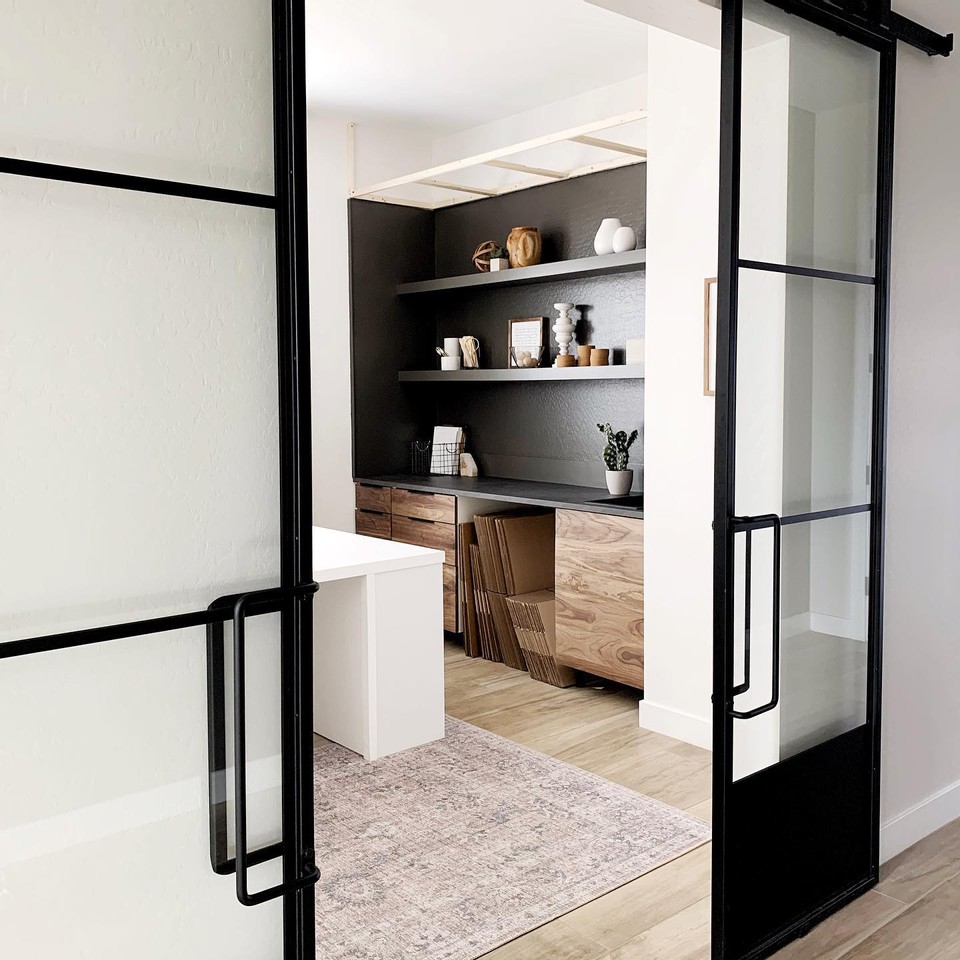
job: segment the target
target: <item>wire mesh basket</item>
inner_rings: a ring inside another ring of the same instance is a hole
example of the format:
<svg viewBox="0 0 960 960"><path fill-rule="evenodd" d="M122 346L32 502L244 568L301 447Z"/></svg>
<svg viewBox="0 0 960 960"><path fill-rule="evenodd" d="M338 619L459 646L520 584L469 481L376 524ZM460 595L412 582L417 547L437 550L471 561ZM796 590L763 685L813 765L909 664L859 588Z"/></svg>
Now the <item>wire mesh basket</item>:
<svg viewBox="0 0 960 960"><path fill-rule="evenodd" d="M458 476L460 472L460 455L463 451L465 446L464 439L457 443L444 443L434 444L432 440L415 440L410 443L411 474L417 476L425 476L433 474Z"/></svg>

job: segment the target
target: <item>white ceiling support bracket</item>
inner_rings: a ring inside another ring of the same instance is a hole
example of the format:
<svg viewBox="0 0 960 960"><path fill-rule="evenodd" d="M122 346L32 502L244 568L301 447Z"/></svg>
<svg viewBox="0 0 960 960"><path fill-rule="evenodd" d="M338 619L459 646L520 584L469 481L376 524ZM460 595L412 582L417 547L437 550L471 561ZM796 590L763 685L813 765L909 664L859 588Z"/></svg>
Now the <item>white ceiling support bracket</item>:
<svg viewBox="0 0 960 960"><path fill-rule="evenodd" d="M434 187L440 189L471 194L478 196L498 196L498 191L477 187L472 187L434 179L422 179L415 182L422 185Z"/></svg>
<svg viewBox="0 0 960 960"><path fill-rule="evenodd" d="M570 142L573 142L623 154L644 158L647 158L647 150L617 142L588 136L577 136L570 138Z"/></svg>
<svg viewBox="0 0 960 960"><path fill-rule="evenodd" d="M646 161L647 151L637 146L598 138L594 134L647 119L646 110L636 110L569 129L531 139L360 188L351 182L350 197L434 210L480 198L499 196L541 185L545 179L563 180ZM560 171L532 162L508 159L552 145L571 142L618 153L617 157L569 170ZM494 187L473 186L444 179L445 175L483 167L492 167L533 177ZM436 199L416 199L397 193L398 189L419 186L463 195ZM352 179L355 160L354 128L350 123L348 133Z"/></svg>
<svg viewBox="0 0 960 960"><path fill-rule="evenodd" d="M559 171L512 162L504 160L492 160L486 162L486 166L517 172L524 173L535 176L556 179L566 179L569 175L569 171Z"/></svg>
<svg viewBox="0 0 960 960"><path fill-rule="evenodd" d="M356 188L356 124L351 122L347 124L347 140L346 144L347 154L347 164L348 196L354 195Z"/></svg>

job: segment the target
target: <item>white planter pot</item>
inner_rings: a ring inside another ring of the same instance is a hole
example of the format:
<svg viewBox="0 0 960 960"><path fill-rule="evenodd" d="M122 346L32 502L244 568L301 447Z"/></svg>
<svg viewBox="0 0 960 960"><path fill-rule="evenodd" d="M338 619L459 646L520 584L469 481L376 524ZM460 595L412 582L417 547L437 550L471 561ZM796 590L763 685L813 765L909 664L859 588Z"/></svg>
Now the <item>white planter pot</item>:
<svg viewBox="0 0 960 960"><path fill-rule="evenodd" d="M637 245L637 240L635 231L630 227L626 226L622 226L613 234L613 253L620 253L635 250Z"/></svg>
<svg viewBox="0 0 960 960"><path fill-rule="evenodd" d="M622 226L621 221L617 218L607 218L602 220L601 224L595 237L594 248L597 255L608 255L614 252L613 238L618 229Z"/></svg>
<svg viewBox="0 0 960 960"><path fill-rule="evenodd" d="M618 471L605 470L607 488L610 494L616 496L624 496L629 493L633 483L634 471L630 469L626 470Z"/></svg>

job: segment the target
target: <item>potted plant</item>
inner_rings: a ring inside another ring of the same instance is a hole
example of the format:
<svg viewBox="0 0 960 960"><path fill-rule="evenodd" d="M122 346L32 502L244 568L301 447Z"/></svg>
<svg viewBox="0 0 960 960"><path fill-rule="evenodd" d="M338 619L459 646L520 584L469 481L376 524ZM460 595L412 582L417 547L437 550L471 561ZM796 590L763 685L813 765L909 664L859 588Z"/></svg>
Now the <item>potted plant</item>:
<svg viewBox="0 0 960 960"><path fill-rule="evenodd" d="M628 468L630 448L638 437L638 431L634 430L628 437L625 431L614 432L609 423L603 424L597 423L598 430L605 435L607 442L602 454L606 469L606 482L609 493L616 496L623 496L629 493L633 482L634 471Z"/></svg>

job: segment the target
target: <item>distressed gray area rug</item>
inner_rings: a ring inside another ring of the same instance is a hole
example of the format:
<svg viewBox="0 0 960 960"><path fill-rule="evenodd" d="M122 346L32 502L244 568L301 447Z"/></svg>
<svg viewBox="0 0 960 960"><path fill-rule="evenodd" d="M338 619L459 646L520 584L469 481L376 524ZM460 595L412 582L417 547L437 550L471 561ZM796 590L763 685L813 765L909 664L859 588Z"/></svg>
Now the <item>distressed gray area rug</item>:
<svg viewBox="0 0 960 960"><path fill-rule="evenodd" d="M711 838L709 825L686 813L466 723L448 717L446 739L371 763L335 744L317 747L314 760L317 854L323 875L317 888L317 956L323 960L471 960L687 852Z"/></svg>

